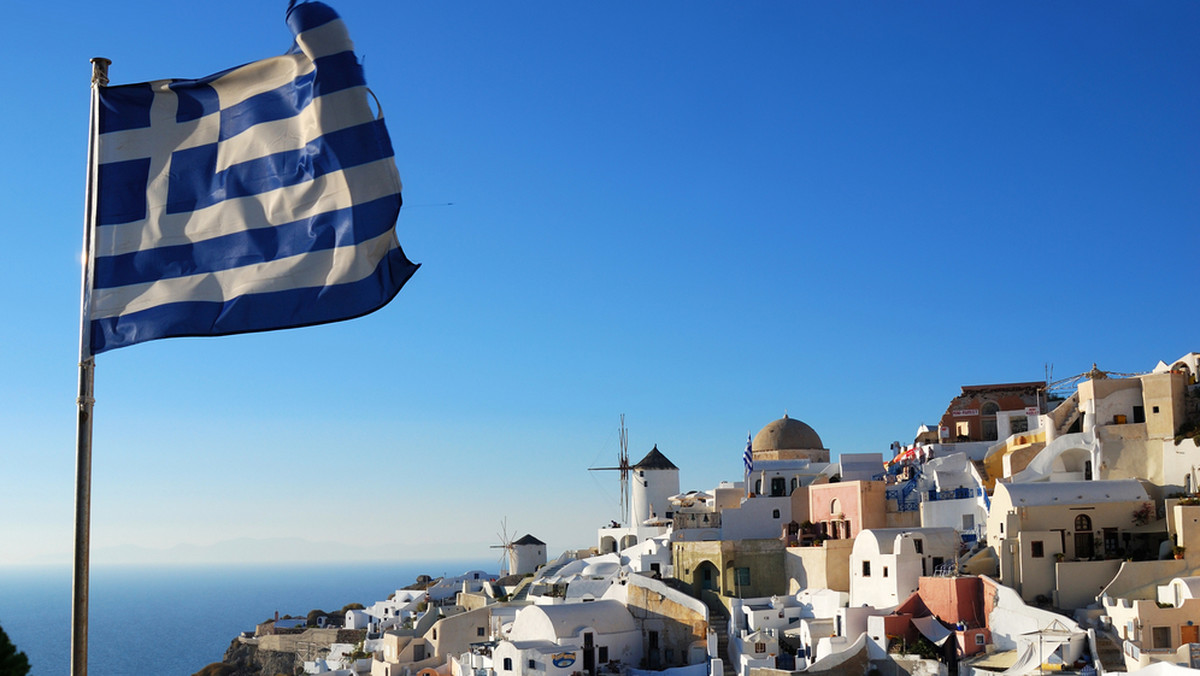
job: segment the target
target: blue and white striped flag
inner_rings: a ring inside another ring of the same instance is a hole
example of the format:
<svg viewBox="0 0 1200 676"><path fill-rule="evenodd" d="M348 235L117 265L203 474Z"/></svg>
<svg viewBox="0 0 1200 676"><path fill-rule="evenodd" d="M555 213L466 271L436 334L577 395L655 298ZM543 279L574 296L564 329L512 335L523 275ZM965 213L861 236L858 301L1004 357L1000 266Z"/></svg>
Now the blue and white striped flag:
<svg viewBox="0 0 1200 676"><path fill-rule="evenodd" d="M100 88L96 162L95 256L89 320L92 354L163 337L231 334L318 324L361 316L387 304L418 268L404 256L395 234L401 187L384 121L371 110L363 74L342 21L330 7L314 2L290 6L286 19L296 38L289 53L195 80L168 80Z"/></svg>
<svg viewBox="0 0 1200 676"><path fill-rule="evenodd" d="M748 433L747 443L743 455L745 474L747 477L753 470L752 439L750 434Z"/></svg>

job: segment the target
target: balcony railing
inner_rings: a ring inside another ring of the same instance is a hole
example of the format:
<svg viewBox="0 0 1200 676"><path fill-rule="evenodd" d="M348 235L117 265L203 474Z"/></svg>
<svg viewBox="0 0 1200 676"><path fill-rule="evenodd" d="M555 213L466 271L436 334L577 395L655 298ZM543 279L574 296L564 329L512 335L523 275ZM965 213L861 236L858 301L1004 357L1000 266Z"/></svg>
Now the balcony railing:
<svg viewBox="0 0 1200 676"><path fill-rule="evenodd" d="M977 488L962 487L958 488L945 490L929 490L927 493L927 499L931 501L962 499L968 499L982 496L985 492L982 488Z"/></svg>
<svg viewBox="0 0 1200 676"><path fill-rule="evenodd" d="M676 512L673 517L673 526L675 530L692 529L721 529L721 516L719 512L705 513L685 513Z"/></svg>

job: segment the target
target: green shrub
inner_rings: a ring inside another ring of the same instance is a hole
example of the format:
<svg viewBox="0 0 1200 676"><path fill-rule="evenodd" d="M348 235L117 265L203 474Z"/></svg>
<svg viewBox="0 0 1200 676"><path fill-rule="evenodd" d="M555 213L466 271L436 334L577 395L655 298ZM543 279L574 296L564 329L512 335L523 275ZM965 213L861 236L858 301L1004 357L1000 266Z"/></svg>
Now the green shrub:
<svg viewBox="0 0 1200 676"><path fill-rule="evenodd" d="M0 674L7 676L25 676L30 670L29 662L25 653L18 651L2 628L0 628Z"/></svg>

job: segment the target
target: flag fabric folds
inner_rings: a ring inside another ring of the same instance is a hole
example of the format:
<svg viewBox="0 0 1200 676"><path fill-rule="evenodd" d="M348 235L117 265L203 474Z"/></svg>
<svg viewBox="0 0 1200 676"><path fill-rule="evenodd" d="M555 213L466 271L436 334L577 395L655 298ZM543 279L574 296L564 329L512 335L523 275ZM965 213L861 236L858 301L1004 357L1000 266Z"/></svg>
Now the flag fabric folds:
<svg viewBox="0 0 1200 676"><path fill-rule="evenodd" d="M100 88L96 143L94 259L89 316L92 355L153 339L176 336L222 335L302 326L353 318L374 311L389 302L419 267L405 258L394 229L401 204L401 185L383 118L372 111L363 74L342 21L331 8L313 1L289 7L286 19L296 38L289 53L195 80L167 80Z"/></svg>
<svg viewBox="0 0 1200 676"><path fill-rule="evenodd" d="M753 471L752 439L750 434L748 433L747 443L743 455L744 469L747 476Z"/></svg>

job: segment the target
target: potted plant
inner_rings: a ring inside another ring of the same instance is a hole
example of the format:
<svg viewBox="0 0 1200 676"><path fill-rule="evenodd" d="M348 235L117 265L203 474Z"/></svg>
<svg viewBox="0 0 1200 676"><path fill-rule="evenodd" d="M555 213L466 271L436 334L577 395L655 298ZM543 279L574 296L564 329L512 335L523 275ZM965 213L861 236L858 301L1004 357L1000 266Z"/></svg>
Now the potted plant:
<svg viewBox="0 0 1200 676"><path fill-rule="evenodd" d="M1065 554L1061 552L1059 552L1054 555L1056 562L1063 562L1065 559Z"/></svg>

